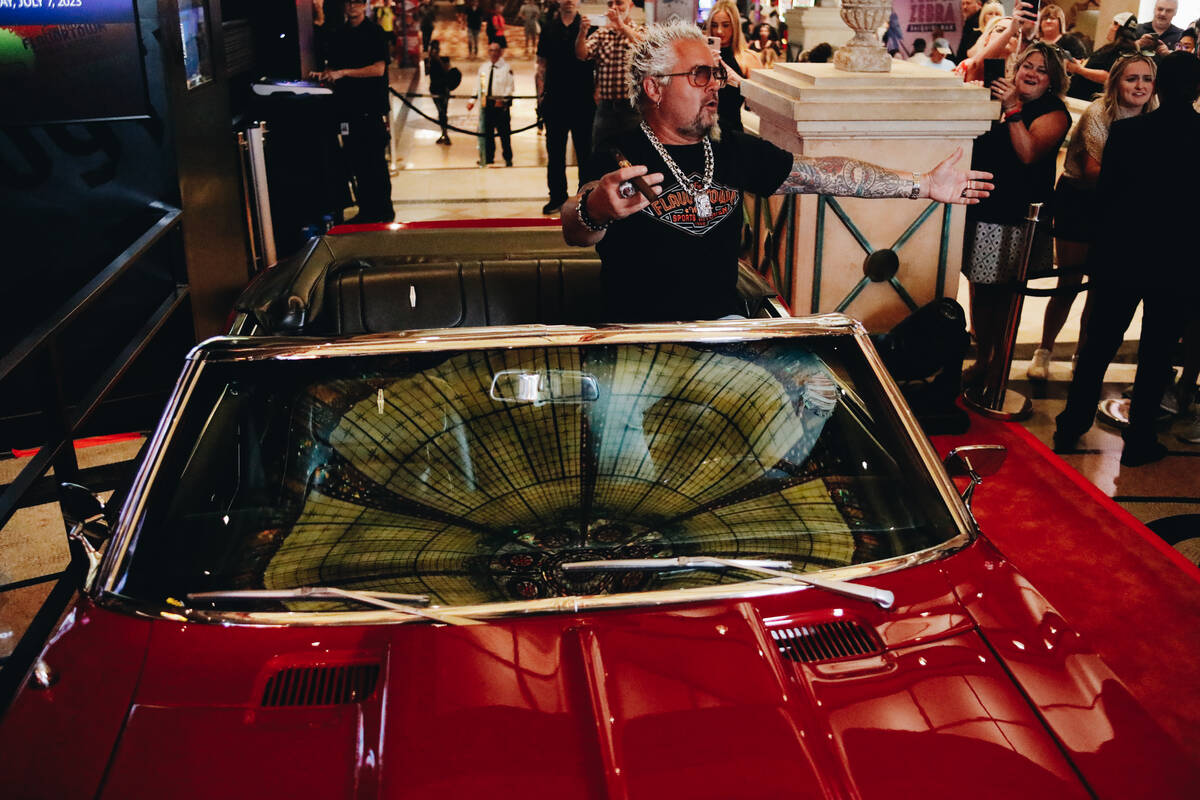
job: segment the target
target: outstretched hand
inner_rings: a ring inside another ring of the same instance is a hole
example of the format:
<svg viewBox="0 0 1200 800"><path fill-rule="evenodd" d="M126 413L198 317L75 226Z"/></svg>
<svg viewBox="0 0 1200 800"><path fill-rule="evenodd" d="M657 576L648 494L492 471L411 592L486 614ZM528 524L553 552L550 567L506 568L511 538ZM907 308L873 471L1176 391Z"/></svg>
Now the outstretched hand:
<svg viewBox="0 0 1200 800"><path fill-rule="evenodd" d="M992 173L975 170L959 170L954 167L963 157L963 150L960 146L949 156L933 168L927 175L930 198L939 202L957 204L977 204L982 198L986 198L995 186L990 182L993 177Z"/></svg>

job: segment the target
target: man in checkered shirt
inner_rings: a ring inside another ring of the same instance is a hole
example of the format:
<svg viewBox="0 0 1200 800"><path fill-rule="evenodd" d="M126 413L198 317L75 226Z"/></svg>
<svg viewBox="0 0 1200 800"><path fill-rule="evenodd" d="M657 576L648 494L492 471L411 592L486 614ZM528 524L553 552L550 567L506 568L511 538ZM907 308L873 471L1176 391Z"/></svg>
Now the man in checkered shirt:
<svg viewBox="0 0 1200 800"><path fill-rule="evenodd" d="M631 18L632 0L607 0L606 25L599 27L585 39L576 40L576 54L579 59L593 61L596 66L595 79L597 106L593 122L592 140L593 152L598 152L608 139L637 126L639 118L629 102L626 86L626 65L628 52L644 35L644 26L635 25Z"/></svg>

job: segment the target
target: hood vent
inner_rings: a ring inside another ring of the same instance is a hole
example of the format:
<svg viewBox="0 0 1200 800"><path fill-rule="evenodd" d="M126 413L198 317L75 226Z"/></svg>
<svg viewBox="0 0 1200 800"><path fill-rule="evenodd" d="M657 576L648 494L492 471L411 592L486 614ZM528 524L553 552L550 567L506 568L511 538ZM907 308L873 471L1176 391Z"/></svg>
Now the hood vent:
<svg viewBox="0 0 1200 800"><path fill-rule="evenodd" d="M313 706L334 705L361 702L374 692L380 673L380 666L376 664L353 664L319 667L298 667L284 669L269 678L264 689L262 703L263 707Z"/></svg>
<svg viewBox="0 0 1200 800"><path fill-rule="evenodd" d="M772 628L770 631L782 656L790 661L805 663L817 663L880 653L883 649L867 628L849 619L807 625L796 625Z"/></svg>

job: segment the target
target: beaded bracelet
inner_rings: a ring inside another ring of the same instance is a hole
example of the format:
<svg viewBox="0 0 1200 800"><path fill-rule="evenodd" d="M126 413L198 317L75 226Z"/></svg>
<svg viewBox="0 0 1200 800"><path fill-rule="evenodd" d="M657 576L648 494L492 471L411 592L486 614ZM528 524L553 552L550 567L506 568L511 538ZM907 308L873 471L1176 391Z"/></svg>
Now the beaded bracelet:
<svg viewBox="0 0 1200 800"><path fill-rule="evenodd" d="M577 207L577 216L581 225L588 230L594 232L600 232L606 230L613 220L610 220L602 224L596 223L590 216L586 208L588 198L595 187L586 189L580 197Z"/></svg>

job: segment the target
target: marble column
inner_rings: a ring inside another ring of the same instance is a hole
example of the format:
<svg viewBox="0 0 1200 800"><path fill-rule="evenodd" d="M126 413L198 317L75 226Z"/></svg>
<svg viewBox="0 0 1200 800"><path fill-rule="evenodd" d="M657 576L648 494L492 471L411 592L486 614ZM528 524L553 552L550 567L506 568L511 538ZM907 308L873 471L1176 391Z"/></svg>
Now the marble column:
<svg viewBox="0 0 1200 800"><path fill-rule="evenodd" d="M794 45L798 45L804 50L808 50L820 43L827 42L836 50L851 39L853 32L841 17L839 0L826 0L822 5L807 8L793 7L786 12L785 21L788 27L789 40Z"/></svg>
<svg viewBox="0 0 1200 800"><path fill-rule="evenodd" d="M999 115L999 106L984 88L964 85L958 75L897 61L889 73L854 73L836 70L833 64L778 63L768 70L754 71L741 92L760 119L760 136L792 152L811 157L834 156L852 157L900 170L926 172L960 146L965 151L960 166L969 165L973 140ZM796 196L788 241L792 269L790 286L780 287L796 314L842 311L859 319L872 331L888 330L916 308L941 296L955 296L961 263L965 206L946 206L926 200L837 198L829 200L813 195ZM783 200L777 197L770 200L777 209Z"/></svg>

